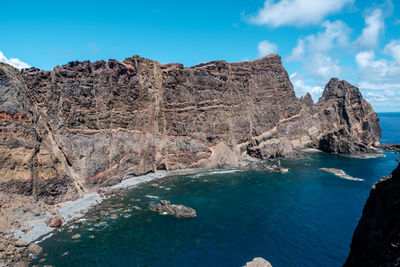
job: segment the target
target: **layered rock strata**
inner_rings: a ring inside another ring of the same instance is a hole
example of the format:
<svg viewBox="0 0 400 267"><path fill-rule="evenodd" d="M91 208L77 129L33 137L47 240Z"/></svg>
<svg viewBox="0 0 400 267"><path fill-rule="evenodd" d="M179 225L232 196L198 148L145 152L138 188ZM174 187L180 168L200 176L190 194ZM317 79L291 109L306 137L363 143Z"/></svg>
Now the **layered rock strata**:
<svg viewBox="0 0 400 267"><path fill-rule="evenodd" d="M364 207L362 216L356 229L353 236L350 253L344 266L400 266L400 173L400 164L390 176L381 178L378 182L373 185L368 199Z"/></svg>
<svg viewBox="0 0 400 267"><path fill-rule="evenodd" d="M135 56L120 62L115 60L91 62L71 62L48 71L31 68L20 71L0 62L0 190L27 195L53 203L75 198L99 186L116 184L128 176L144 174L158 170L232 166L236 166L251 158L264 159L289 156L301 149L311 147L332 153L354 153L371 151L380 138L379 118L370 105L365 101L357 88L344 81L333 79L327 85L321 98L315 105L309 94L299 100L278 55L271 55L258 60L236 63L216 61L187 68L180 64L161 64L155 61Z"/></svg>

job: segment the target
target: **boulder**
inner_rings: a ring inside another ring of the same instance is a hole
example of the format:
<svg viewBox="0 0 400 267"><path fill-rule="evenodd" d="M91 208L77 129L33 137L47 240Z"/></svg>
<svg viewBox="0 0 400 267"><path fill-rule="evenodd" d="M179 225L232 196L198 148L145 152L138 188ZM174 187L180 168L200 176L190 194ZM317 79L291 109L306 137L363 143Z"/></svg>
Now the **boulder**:
<svg viewBox="0 0 400 267"><path fill-rule="evenodd" d="M41 247L38 245L34 243L31 243L28 247L28 252L32 254L37 256L40 255L43 251L42 247Z"/></svg>
<svg viewBox="0 0 400 267"><path fill-rule="evenodd" d="M56 217L52 218L48 226L56 228L61 226L62 225L62 221L59 217Z"/></svg>
<svg viewBox="0 0 400 267"><path fill-rule="evenodd" d="M157 212L162 215L163 214L168 214L174 216L178 218L187 218L194 217L196 216L196 212L193 208L187 207L183 205L179 205L171 204L170 201L164 200L160 200L160 202L156 204L151 204L149 205L149 209L154 212Z"/></svg>
<svg viewBox="0 0 400 267"><path fill-rule="evenodd" d="M72 236L71 239L73 239L73 240L81 238L81 235L80 234L76 234Z"/></svg>
<svg viewBox="0 0 400 267"><path fill-rule="evenodd" d="M269 262L264 259L260 257L258 257L254 258L252 261L245 263L247 264L243 267L272 267L272 266Z"/></svg>
<svg viewBox="0 0 400 267"><path fill-rule="evenodd" d="M27 247L29 244L26 242L22 240L18 240L15 242L15 246L18 247Z"/></svg>

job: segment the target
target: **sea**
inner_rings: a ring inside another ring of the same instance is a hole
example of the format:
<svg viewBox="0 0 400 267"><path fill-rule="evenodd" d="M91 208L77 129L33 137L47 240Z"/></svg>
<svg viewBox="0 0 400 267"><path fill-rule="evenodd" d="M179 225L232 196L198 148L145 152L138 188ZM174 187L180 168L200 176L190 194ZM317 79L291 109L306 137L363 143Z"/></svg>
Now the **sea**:
<svg viewBox="0 0 400 267"><path fill-rule="evenodd" d="M320 153L311 153L303 159L281 161L283 167L290 168L290 173L276 173L262 170L256 171L234 171L193 175L160 180L158 189L142 184L91 209L80 224L72 225L39 243L43 248L43 253L31 264L61 266L242 266L255 257L263 257L275 267L294 266L342 266L349 253L352 236L361 214L372 185L383 176L389 175L397 165L396 158L400 158L400 154L385 152L385 157L368 159L358 159ZM186 205L195 209L198 215L194 218L180 219L148 211L148 205L162 199L169 200L173 203ZM379 113L383 131L382 142L400 143L400 113ZM336 168L363 180L351 180L318 170L322 168ZM82 237L76 239L70 238L77 233Z"/></svg>

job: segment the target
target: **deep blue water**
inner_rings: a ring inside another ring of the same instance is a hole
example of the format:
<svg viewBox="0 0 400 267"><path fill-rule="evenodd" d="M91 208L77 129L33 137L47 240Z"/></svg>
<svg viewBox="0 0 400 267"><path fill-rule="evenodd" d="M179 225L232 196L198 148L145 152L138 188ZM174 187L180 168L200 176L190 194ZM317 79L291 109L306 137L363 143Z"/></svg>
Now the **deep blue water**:
<svg viewBox="0 0 400 267"><path fill-rule="evenodd" d="M207 175L201 175L166 179L161 182L162 188L151 188L145 185L132 189L121 197L108 200L88 214L88 218L98 215L101 221L107 222L107 226L95 226L96 223L87 222L71 232L65 230L41 243L47 256L39 256L47 260L42 264L51 264L57 266L241 266L256 256L264 257L276 267L285 266L342 266L348 254L352 235L360 217L363 206L368 196L371 185L383 175L388 175L396 166L395 158L400 156L388 151L385 158L369 159L354 159L319 153L311 155L304 159L282 161L282 165L291 169L290 173L282 174L263 171L252 171ZM148 204L158 201L147 196L157 196L161 199L167 199L174 203L187 205L197 210L197 217L190 219L178 219L153 213L147 210ZM400 142L398 127L400 123L400 114L380 114L384 142ZM318 171L322 166L343 169L347 174L364 179L362 182L343 179L334 175ZM77 233L81 234L82 238L78 240L71 240L71 236ZM111 214L117 214L119 219L111 220ZM139 206L142 210L135 209L134 205ZM96 239L90 239L89 235L94 235ZM66 252L70 253L66 256L60 256ZM126 219L124 215L132 216Z"/></svg>

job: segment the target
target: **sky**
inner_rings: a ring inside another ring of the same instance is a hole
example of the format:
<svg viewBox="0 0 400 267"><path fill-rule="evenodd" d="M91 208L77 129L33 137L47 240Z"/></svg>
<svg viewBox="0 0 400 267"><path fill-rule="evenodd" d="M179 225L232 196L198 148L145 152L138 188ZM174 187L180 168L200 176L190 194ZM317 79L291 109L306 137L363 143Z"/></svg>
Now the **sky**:
<svg viewBox="0 0 400 267"><path fill-rule="evenodd" d="M298 97L310 92L315 103L321 95L325 84L333 77L345 80L359 87L363 95L378 112L391 111L400 112L400 0L368 1L364 0L248 0L156 1L90 1L27 1L3 0L0 18L0 62L6 62L20 69L32 66L49 71L57 65L62 65L75 60L107 60L113 58L121 61L130 56L138 55L165 63L179 62L189 67L197 64L214 60L225 60L229 62L253 60L272 53L279 54L293 84Z"/></svg>

